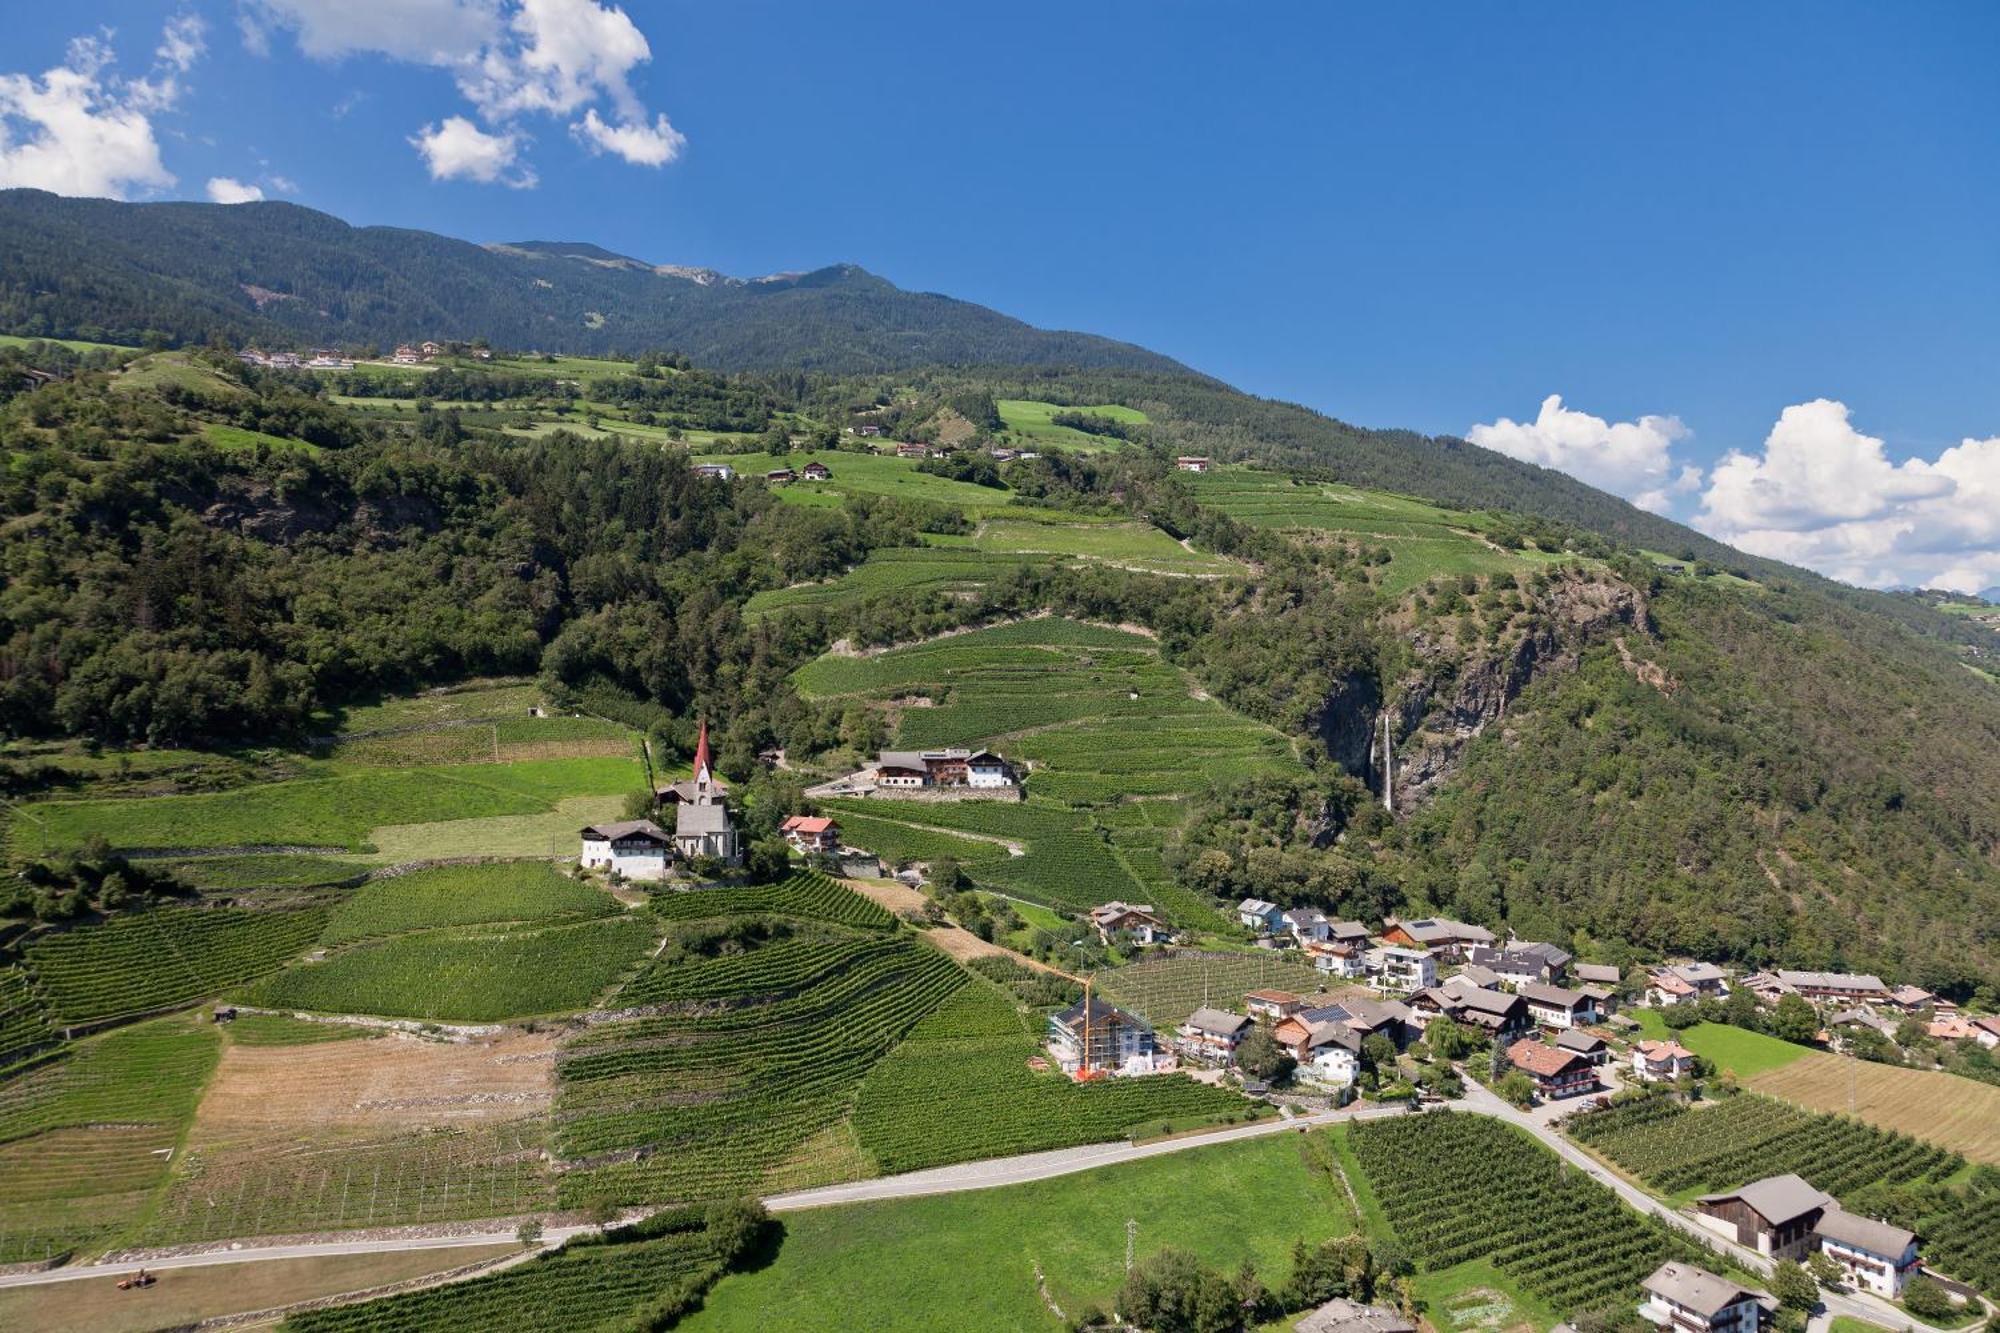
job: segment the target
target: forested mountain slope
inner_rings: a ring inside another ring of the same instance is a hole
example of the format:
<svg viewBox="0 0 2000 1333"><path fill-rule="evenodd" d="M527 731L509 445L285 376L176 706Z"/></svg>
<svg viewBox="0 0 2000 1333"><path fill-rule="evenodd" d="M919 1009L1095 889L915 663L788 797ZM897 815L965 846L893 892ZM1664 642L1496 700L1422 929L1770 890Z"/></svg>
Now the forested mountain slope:
<svg viewBox="0 0 2000 1333"><path fill-rule="evenodd" d="M279 201L232 206L186 203L133 204L0 190L0 330L137 343L153 332L179 342L272 340L297 345L487 338L498 346L584 353L670 348L701 365L732 369L792 367L843 373L951 363L1121 365L1186 372L1168 357L1094 335L1040 330L986 308L935 294L911 293L850 264L747 282L686 270L659 269L583 244L478 245L419 231L384 227L355 228L329 215Z"/></svg>

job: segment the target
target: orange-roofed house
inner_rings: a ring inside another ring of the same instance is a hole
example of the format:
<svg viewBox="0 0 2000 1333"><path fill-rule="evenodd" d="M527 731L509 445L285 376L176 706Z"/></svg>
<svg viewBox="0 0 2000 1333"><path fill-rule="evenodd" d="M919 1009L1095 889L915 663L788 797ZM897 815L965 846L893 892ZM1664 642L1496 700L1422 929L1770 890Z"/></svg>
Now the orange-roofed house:
<svg viewBox="0 0 2000 1333"><path fill-rule="evenodd" d="M1643 1082L1670 1082L1693 1074L1694 1053L1673 1040L1641 1040L1632 1049L1632 1070L1635 1077Z"/></svg>
<svg viewBox="0 0 2000 1333"><path fill-rule="evenodd" d="M786 819L781 826L781 832L788 844L803 854L838 852L840 844L840 831L837 822L830 817L796 815Z"/></svg>
<svg viewBox="0 0 2000 1333"><path fill-rule="evenodd" d="M1596 1089L1598 1084L1595 1066L1581 1053L1548 1046L1535 1039L1523 1039L1507 1049L1510 1063L1531 1079L1538 1094L1547 1101L1585 1094Z"/></svg>

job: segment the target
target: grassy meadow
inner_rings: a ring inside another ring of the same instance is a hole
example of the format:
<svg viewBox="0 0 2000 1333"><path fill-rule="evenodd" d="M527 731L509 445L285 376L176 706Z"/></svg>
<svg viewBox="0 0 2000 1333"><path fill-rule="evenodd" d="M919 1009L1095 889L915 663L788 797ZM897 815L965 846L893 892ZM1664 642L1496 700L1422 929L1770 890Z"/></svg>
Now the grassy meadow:
<svg viewBox="0 0 2000 1333"><path fill-rule="evenodd" d="M1148 420L1146 414L1134 408L1112 404L1071 407L1036 400L998 399L996 403L1004 427L1018 445L1031 448L1037 445L1059 445L1067 449L1086 450L1118 447L1122 442L1115 438L1096 435L1054 423L1052 419L1058 413L1074 411L1107 418L1129 424L1145 424Z"/></svg>
<svg viewBox="0 0 2000 1333"><path fill-rule="evenodd" d="M983 744L1033 766L1024 803L924 804L883 799L830 802L851 825L849 839L892 859L925 859L934 854L959 855L982 885L1068 913L1114 897L1154 903L1179 924L1200 928L1221 924L1212 908L1172 881L1161 856L1180 820L1175 798L1203 791L1211 780L1291 770L1298 763L1285 737L1206 698L1140 634L1049 617L955 635L865 658L825 656L801 669L794 678L801 693L813 698L853 698L886 707L914 692L928 697L930 707L901 707L895 742L906 747ZM1022 847L1024 856L1007 855L1009 843Z"/></svg>
<svg viewBox="0 0 2000 1333"><path fill-rule="evenodd" d="M1391 552L1381 586L1392 595L1404 592L1435 576L1486 575L1520 572L1561 557L1530 551L1502 550L1480 535L1487 521L1481 514L1446 509L1414 498L1327 482L1298 482L1283 474L1229 467L1186 477L1198 501L1250 526L1326 533Z"/></svg>
<svg viewBox="0 0 2000 1333"><path fill-rule="evenodd" d="M1299 1135L1281 1134L1244 1143L1211 1146L1023 1185L944 1196L786 1213L786 1238L775 1262L761 1271L730 1276L681 1327L697 1333L825 1325L832 1311L864 1312L868 1327L884 1330L1061 1328L1036 1289L1039 1270L1051 1298L1068 1314L1109 1307L1123 1281L1128 1232L1138 1259L1171 1247L1189 1251L1226 1273L1249 1260L1271 1286L1283 1281L1296 1240L1314 1242L1351 1232L1352 1220L1334 1185L1302 1161Z"/></svg>

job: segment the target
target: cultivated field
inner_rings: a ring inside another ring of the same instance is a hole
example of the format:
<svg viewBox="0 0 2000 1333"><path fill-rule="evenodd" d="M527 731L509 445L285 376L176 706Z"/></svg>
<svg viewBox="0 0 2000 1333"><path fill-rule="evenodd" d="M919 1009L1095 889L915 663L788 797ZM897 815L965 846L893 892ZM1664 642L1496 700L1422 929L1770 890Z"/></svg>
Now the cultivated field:
<svg viewBox="0 0 2000 1333"><path fill-rule="evenodd" d="M1851 1060L1822 1052L1804 1052L1800 1058L1748 1080L1754 1090L1816 1111L1848 1112L1852 1094L1852 1114L1879 1128L1920 1136L1978 1162L2000 1166L2000 1088L1949 1074Z"/></svg>
<svg viewBox="0 0 2000 1333"><path fill-rule="evenodd" d="M1038 1272L1052 1300L1071 1316L1111 1306L1124 1279L1128 1241L1141 1261L1167 1247L1188 1251L1215 1269L1232 1274L1247 1260L1272 1287L1284 1281L1295 1241L1314 1243L1352 1231L1349 1210L1325 1173L1308 1166L1299 1136L1286 1134L1244 1143L1212 1146L1029 1184L944 1196L809 1210L786 1215L786 1239L773 1265L725 1279L680 1327L697 1333L824 1326L830 1310L866 1312L867 1327L891 1333L924 1333L943 1328L1061 1328L1038 1291Z"/></svg>
<svg viewBox="0 0 2000 1333"><path fill-rule="evenodd" d="M800 692L816 698L858 698L889 709L909 693L927 695L933 706L900 708L899 745L986 744L1033 766L1026 803L919 804L883 799L829 802L847 822L849 840L894 860L958 855L982 884L1069 913L1115 897L1151 902L1181 926L1214 928L1223 924L1212 908L1173 882L1160 856L1178 818L1154 822L1130 798L1175 796L1207 788L1208 782L1293 770L1297 763L1284 737L1206 698L1141 635L1051 617L1011 623L862 658L825 656L796 673ZM1001 843L971 846L967 834L1018 844L1027 855L1010 857Z"/></svg>
<svg viewBox="0 0 2000 1333"><path fill-rule="evenodd" d="M1112 404L1071 407L1035 400L998 399L996 405L1004 426L1022 446L1059 445L1068 449L1087 450L1117 447L1123 442L1115 438L1097 435L1054 423L1051 418L1058 413L1074 411L1131 424L1144 424L1148 419L1145 413L1133 408Z"/></svg>
<svg viewBox="0 0 2000 1333"><path fill-rule="evenodd" d="M546 1117L552 1096L555 1043L550 1037L517 1033L462 1044L400 1036L271 1045L245 1041L232 1029L230 1043L197 1115L171 1186L140 1238L147 1244L166 1245L238 1236L277 1235L490 1217L547 1209L554 1202L551 1174L539 1157L546 1145Z"/></svg>
<svg viewBox="0 0 2000 1333"><path fill-rule="evenodd" d="M1158 1029L1181 1023L1197 1008L1206 1005L1228 1009L1239 1007L1246 992L1259 989L1280 989L1311 996L1331 984L1311 966L1267 951L1236 953L1183 953L1148 959L1097 974L1097 991L1103 998L1147 1017Z"/></svg>
<svg viewBox="0 0 2000 1333"><path fill-rule="evenodd" d="M320 940L329 945L417 930L488 923L540 921L608 916L621 910L618 902L599 888L560 872L548 862L529 861L438 867L376 880L348 893L330 915Z"/></svg>
<svg viewBox="0 0 2000 1333"><path fill-rule="evenodd" d="M652 949L657 936L650 922L632 914L596 920L538 926L482 926L429 930L351 945L321 961L299 963L242 992L244 1001L261 1006L470 1023L488 1023L574 1011L587 1007Z"/></svg>
<svg viewBox="0 0 2000 1333"><path fill-rule="evenodd" d="M1386 1223L1427 1274L1448 1274L1471 1261L1480 1261L1547 1311L1564 1318L1578 1311L1633 1304L1640 1282L1665 1260L1682 1260L1719 1266L1717 1256L1655 1219L1638 1215L1608 1189L1579 1172L1562 1170L1557 1157L1518 1129L1484 1116L1445 1112L1350 1124L1343 1131Z"/></svg>
<svg viewBox="0 0 2000 1333"><path fill-rule="evenodd" d="M860 1145L886 1175L986 1157L998 1157L1116 1139L1141 1132L1163 1133L1250 1115L1250 1106L1238 1094L1176 1074L1078 1085L1056 1071L1034 1072L1026 1062L1040 1051L1040 1016L1022 1013L990 983L978 981L962 989L921 1022L862 1082L852 1122Z"/></svg>
<svg viewBox="0 0 2000 1333"><path fill-rule="evenodd" d="M1299 482L1284 474L1231 467L1187 477L1198 501L1250 526L1333 533L1367 546L1385 548L1392 554L1381 586L1396 595L1439 575L1513 573L1560 557L1499 549L1479 535L1487 522L1481 514L1446 509L1409 497L1364 490L1332 482Z"/></svg>
<svg viewBox="0 0 2000 1333"><path fill-rule="evenodd" d="M214 793L130 799L45 801L18 808L12 832L18 853L35 854L78 846L92 834L103 835L118 849L218 849L301 846L370 851L369 834L381 826L549 814L562 799L579 796L618 797L644 786L643 770L636 756L624 756L424 767L366 767L332 763L310 765L311 776Z"/></svg>
<svg viewBox="0 0 2000 1333"><path fill-rule="evenodd" d="M972 517L1008 506L1014 498L1013 491L981 486L919 471L915 459L836 451L796 452L780 458L763 454L701 455L692 460L697 463L725 463L744 475L761 477L766 471L788 466L797 472L810 462L820 462L833 473L826 482L795 482L780 489L779 495L790 503L814 503L816 497L832 494L878 495L898 499L945 505L962 510Z"/></svg>
<svg viewBox="0 0 2000 1333"><path fill-rule="evenodd" d="M78 1043L66 1056L0 1084L0 1264L49 1259L106 1241L137 1221L168 1172L171 1152L194 1113L202 1089L216 1062L222 1040L214 1028L181 1016L122 1029Z"/></svg>

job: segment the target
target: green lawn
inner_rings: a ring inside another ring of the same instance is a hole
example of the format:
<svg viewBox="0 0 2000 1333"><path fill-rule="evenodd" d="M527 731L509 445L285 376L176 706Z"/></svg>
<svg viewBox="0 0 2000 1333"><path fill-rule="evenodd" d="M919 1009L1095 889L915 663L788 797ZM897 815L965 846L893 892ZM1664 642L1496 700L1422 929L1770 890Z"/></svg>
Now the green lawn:
<svg viewBox="0 0 2000 1333"><path fill-rule="evenodd" d="M260 445L282 451L317 454L322 451L319 446L303 441L232 426L210 423L202 427L202 438L212 446L227 451L251 450Z"/></svg>
<svg viewBox="0 0 2000 1333"><path fill-rule="evenodd" d="M1285 474L1238 467L1226 467L1186 478L1198 501L1251 526L1337 533L1365 546L1386 548L1392 555L1380 584L1390 594L1400 594L1435 576L1486 575L1521 571L1562 558L1559 554L1498 549L1478 535L1490 522L1486 514L1448 509L1411 497L1321 481L1296 481Z"/></svg>
<svg viewBox="0 0 2000 1333"><path fill-rule="evenodd" d="M600 889L561 873L547 862L531 861L437 867L373 881L347 894L331 914L321 940L330 945L414 930L485 923L538 921L568 917L584 918L612 915L620 910L617 902Z"/></svg>
<svg viewBox="0 0 2000 1333"><path fill-rule="evenodd" d="M991 553L1078 556L1150 572L1217 575L1246 572L1240 561L1190 551L1158 528L1138 523L1107 524L1103 523L1065 524L990 518L970 537L937 539L937 544L948 547L962 544Z"/></svg>
<svg viewBox="0 0 2000 1333"><path fill-rule="evenodd" d="M314 764L314 776L215 793L135 799L43 801L20 809L11 835L19 847L44 851L76 846L93 833L101 833L119 848L182 848L276 846L331 846L366 851L370 832L384 825L547 814L564 798L582 796L614 797L643 786L643 771L635 757L598 758L384 769Z"/></svg>
<svg viewBox="0 0 2000 1333"><path fill-rule="evenodd" d="M1725 1024L1701 1023L1675 1033L1666 1025L1658 1009L1643 1008L1632 1011L1646 1036L1653 1039L1673 1038L1720 1069L1744 1080L1782 1067L1812 1052L1811 1048L1783 1041L1774 1037Z"/></svg>
<svg viewBox="0 0 2000 1333"><path fill-rule="evenodd" d="M1118 447L1123 442L1113 437L1095 435L1067 426L1055 425L1051 418L1057 413L1075 411L1108 418L1130 424L1144 424L1149 418L1139 410L1115 404L1071 407L1035 400L1000 399L996 402L1004 427L1024 445L1057 444L1074 449L1098 449Z"/></svg>
<svg viewBox="0 0 2000 1333"><path fill-rule="evenodd" d="M1170 1246L1191 1251L1211 1265L1231 1273L1247 1259L1273 1287L1288 1274L1291 1245L1344 1234L1350 1224L1330 1185L1305 1168L1297 1135L1281 1134L1251 1142L1194 1149L1154 1159L1003 1189L784 1214L786 1238L775 1262L763 1271L727 1277L682 1328L699 1331L854 1326L880 1330L1007 1330L1061 1327L1036 1294L1037 1265L1053 1298L1067 1314L1110 1305L1123 1279L1128 1224L1135 1224L1133 1250L1142 1259Z"/></svg>
<svg viewBox="0 0 2000 1333"><path fill-rule="evenodd" d="M137 350L128 346L115 344L68 339L31 337L14 335L0 335L0 346L22 347L37 343L55 344L79 352L98 350L122 351Z"/></svg>

